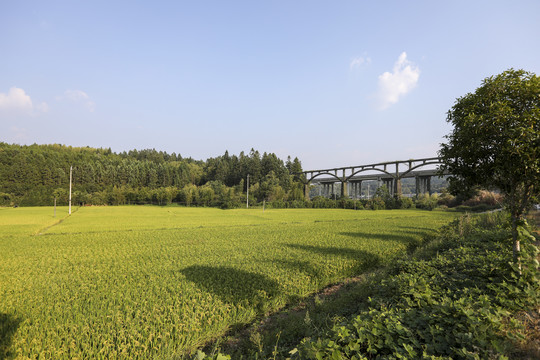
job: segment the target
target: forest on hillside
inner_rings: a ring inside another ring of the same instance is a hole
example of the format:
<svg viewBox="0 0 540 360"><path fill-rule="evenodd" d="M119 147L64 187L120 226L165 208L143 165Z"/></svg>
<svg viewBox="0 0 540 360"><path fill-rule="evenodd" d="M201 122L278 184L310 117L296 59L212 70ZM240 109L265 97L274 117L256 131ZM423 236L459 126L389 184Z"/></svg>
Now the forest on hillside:
<svg viewBox="0 0 540 360"><path fill-rule="evenodd" d="M226 151L224 155L202 161L151 149L114 153L110 149L57 145L19 145L0 142L0 205L9 206L53 205L55 198L60 206L68 203L70 166L73 166L73 183L72 200L74 204L110 205L127 204L155 204L164 205L174 202L190 205L236 207L245 202L247 186L246 181L249 173L250 196L255 201L291 201L303 199L303 184L295 180L292 174L303 170L298 158L282 160L272 153L261 153L253 148L248 154L230 155Z"/></svg>

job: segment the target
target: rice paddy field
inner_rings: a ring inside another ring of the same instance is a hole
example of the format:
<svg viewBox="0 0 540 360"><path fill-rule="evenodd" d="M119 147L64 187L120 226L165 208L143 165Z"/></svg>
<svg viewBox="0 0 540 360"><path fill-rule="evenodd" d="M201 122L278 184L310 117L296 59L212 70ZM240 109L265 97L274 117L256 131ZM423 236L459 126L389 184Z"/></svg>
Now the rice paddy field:
<svg viewBox="0 0 540 360"><path fill-rule="evenodd" d="M331 284L388 263L411 247L420 244L423 238L455 217L449 212L413 210L368 211L307 209L269 210L254 209L222 210L207 208L121 206L117 207L85 207L77 209L68 217L66 207L57 209L56 218L51 207L27 208L0 208L0 358L78 359L137 358L179 358L231 329L251 322L258 317L292 303Z"/></svg>

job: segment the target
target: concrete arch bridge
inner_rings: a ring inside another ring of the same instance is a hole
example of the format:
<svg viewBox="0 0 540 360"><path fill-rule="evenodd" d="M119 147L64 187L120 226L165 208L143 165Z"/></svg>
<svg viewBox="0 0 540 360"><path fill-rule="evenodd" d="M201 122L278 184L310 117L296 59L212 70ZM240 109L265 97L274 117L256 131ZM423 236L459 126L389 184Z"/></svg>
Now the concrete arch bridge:
<svg viewBox="0 0 540 360"><path fill-rule="evenodd" d="M431 178L449 174L445 172L440 173L438 167L442 162L439 157L426 158L394 161L371 164L328 169L310 170L299 173L304 184L304 192L307 199L309 199L310 184L318 184L322 185L324 190L322 195L327 196L334 193L335 184L339 183L341 186L341 197L349 197L358 198L358 194L361 190L362 182L367 181L377 181L379 186L386 185L393 196L402 196L401 180L405 178L415 178L416 188L416 194L431 193Z"/></svg>

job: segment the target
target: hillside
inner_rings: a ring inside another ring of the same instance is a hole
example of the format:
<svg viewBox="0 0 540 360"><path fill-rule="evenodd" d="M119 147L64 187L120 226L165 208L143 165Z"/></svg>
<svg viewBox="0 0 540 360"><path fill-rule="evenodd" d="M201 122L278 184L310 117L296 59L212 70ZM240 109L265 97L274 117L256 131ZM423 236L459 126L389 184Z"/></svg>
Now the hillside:
<svg viewBox="0 0 540 360"><path fill-rule="evenodd" d="M245 201L245 178L250 174L250 184L264 188L255 196L266 197L272 192L279 194L282 198L300 196L290 175L292 171L302 170L298 158L285 162L272 153L261 153L252 149L249 154L229 155L227 151L223 156L200 161L152 149L115 153L108 149L86 147L82 148L55 144L22 146L0 143L0 205L53 205L55 196L59 204L67 204L69 181L69 168L73 165L73 201L80 204L169 203L173 201L186 203L201 202L208 206L210 202L227 203Z"/></svg>

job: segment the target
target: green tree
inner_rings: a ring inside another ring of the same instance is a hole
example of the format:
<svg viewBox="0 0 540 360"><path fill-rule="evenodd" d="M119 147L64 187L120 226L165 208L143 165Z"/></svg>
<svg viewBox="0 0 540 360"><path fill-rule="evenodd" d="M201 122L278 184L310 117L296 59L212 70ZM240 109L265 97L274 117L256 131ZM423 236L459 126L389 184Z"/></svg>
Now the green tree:
<svg viewBox="0 0 540 360"><path fill-rule="evenodd" d="M215 193L211 185L207 183L199 188L199 200L203 206L211 206L215 199Z"/></svg>
<svg viewBox="0 0 540 360"><path fill-rule="evenodd" d="M441 170L451 172L450 183L452 192L457 193L479 186L487 188L497 188L505 197L505 204L511 215L512 227L514 261L519 263L520 241L518 230L523 221L523 216L534 199L538 197L540 188L540 78L530 72L510 69L501 74L484 79L481 86L474 92L457 99L455 104L448 112L447 121L453 125L454 129L446 138L448 142L442 145L439 154L443 159Z"/></svg>
<svg viewBox="0 0 540 360"><path fill-rule="evenodd" d="M184 187L181 191L181 199L184 203L185 201L186 206L190 206L194 202L196 203L198 199L198 189L196 185L190 183L185 186Z"/></svg>
<svg viewBox="0 0 540 360"><path fill-rule="evenodd" d="M384 203L385 207L390 209L394 207L394 198L390 193L389 188L385 185L381 185L383 186L378 187L375 193L374 198L375 199L379 199Z"/></svg>
<svg viewBox="0 0 540 360"><path fill-rule="evenodd" d="M66 204L67 206L68 201L69 193L68 195L68 190L64 188L56 188L53 192L53 193L52 197L57 199L57 203L60 205L61 204Z"/></svg>
<svg viewBox="0 0 540 360"><path fill-rule="evenodd" d="M11 206L13 203L11 194L7 193L0 192L0 206Z"/></svg>
<svg viewBox="0 0 540 360"><path fill-rule="evenodd" d="M258 185L259 185L258 191L253 193L259 202L266 200L270 201L281 200L285 195L284 191L279 185L279 179L275 175L274 171L270 171Z"/></svg>
<svg viewBox="0 0 540 360"><path fill-rule="evenodd" d="M189 177L191 184L198 185L200 181L203 174L203 170L202 167L197 164L193 163L190 163L186 165L188 165Z"/></svg>
<svg viewBox="0 0 540 360"><path fill-rule="evenodd" d="M245 191L246 176L250 173L250 184L254 184L265 180L268 174L273 173L272 177L278 180L279 186L274 185L275 179L267 190L264 198L279 198L291 189L292 179L282 160L272 153L265 153L261 156L259 152L253 149L247 157L243 152L239 156L231 155L226 151L222 156L204 161L198 161L175 154L169 154L153 149L125 151L119 154L113 153L110 149L80 148L56 144L48 145L19 145L0 142L0 193L4 194L0 202L4 204L35 205L52 205L52 195L56 188L64 189L58 196L59 203L67 203L66 191L69 187L69 167L73 166L74 201L92 204L141 203L154 203L167 204L174 200L184 201L186 194L183 190L188 183L194 185L196 190L190 192L187 196L189 204L198 203L214 206L218 204L223 192L221 187L225 186L233 188L228 194L228 207L234 207ZM211 183L211 191L201 185ZM75 197L75 191L79 191L81 196Z"/></svg>
<svg viewBox="0 0 540 360"><path fill-rule="evenodd" d="M115 186L110 190L109 195L109 200L108 202L113 205L121 205L125 204L126 200L124 188L125 187L121 187Z"/></svg>

